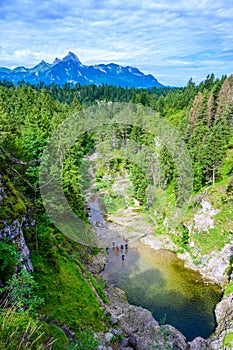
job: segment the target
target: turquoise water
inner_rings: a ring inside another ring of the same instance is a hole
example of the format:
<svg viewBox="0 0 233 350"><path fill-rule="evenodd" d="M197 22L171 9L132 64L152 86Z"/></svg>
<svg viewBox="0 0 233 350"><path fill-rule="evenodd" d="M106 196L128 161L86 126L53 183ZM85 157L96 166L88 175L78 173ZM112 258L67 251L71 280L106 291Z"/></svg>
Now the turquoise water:
<svg viewBox="0 0 233 350"><path fill-rule="evenodd" d="M109 249L109 261L103 273L104 278L124 290L130 303L139 306L141 306L151 311L155 319L159 321L166 317L166 323L171 324L183 333L189 341L198 336L206 338L213 332L216 326L216 322L214 312L214 308L221 298L221 290L217 285L206 283L198 272L185 268L182 260L178 259L175 254L167 250L154 250L137 240L133 243L130 242L128 251L123 251L126 259L122 262L121 251ZM99 196L92 195L89 199L89 219L95 229L96 234L101 240L110 246L115 239L119 245L121 227L116 226L113 230L110 230L105 220Z"/></svg>
<svg viewBox="0 0 233 350"><path fill-rule="evenodd" d="M155 319L159 321L166 318L165 323L171 324L183 333L189 341L199 336L206 338L214 331L216 324L214 313L214 308L221 298L221 289L217 286L213 284L205 283L200 274L184 267L183 261L177 258L175 254L166 250L160 250L156 251L136 241L134 245L129 247L128 251L124 251L125 259L123 262L121 256L121 251L109 249L109 262L106 267L103 275L106 280L116 285L125 291L128 299L131 304L143 307L151 311Z"/></svg>

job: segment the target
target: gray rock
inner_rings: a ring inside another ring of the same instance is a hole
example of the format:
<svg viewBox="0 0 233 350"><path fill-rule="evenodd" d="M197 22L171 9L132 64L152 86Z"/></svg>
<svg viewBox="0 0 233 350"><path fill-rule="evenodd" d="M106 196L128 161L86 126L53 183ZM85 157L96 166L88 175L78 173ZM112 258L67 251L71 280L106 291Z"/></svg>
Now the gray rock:
<svg viewBox="0 0 233 350"><path fill-rule="evenodd" d="M185 350L188 349L188 344L186 338L182 335L183 334L174 327L170 325L165 325L164 328L167 332L167 340L166 342L165 340L165 345L170 345L172 348L173 349ZM167 341L167 344L166 343Z"/></svg>
<svg viewBox="0 0 233 350"><path fill-rule="evenodd" d="M25 239L23 233L23 227L34 226L35 223L31 220L30 214L30 210L28 208L26 215L19 219L15 219L7 220L3 218L0 218L1 227L0 232L0 241L3 239L8 239L12 242L16 244L18 249L17 250L19 254L21 263L24 269L29 272L33 272L33 267L30 260L30 252L26 244ZM6 189L2 180L2 176L0 173L0 208L2 204L7 196Z"/></svg>
<svg viewBox="0 0 233 350"><path fill-rule="evenodd" d="M129 341L136 350L141 350L148 349L150 344L160 347L164 347L169 344L173 347L180 350L184 350L188 349L186 340L184 336L172 326L166 326L168 333L168 340L167 345L161 330L161 329L158 323L152 316L151 312L142 308L134 306L129 306L125 312L120 318L120 322L123 327L125 332L129 337Z"/></svg>
<svg viewBox="0 0 233 350"><path fill-rule="evenodd" d="M96 275L98 275L103 271L106 264L107 264L108 258L107 253L105 249L101 249L99 253L93 257L91 262L85 265L88 270L92 273Z"/></svg>
<svg viewBox="0 0 233 350"><path fill-rule="evenodd" d="M208 349L207 345L207 341L204 339L200 337L198 337L194 339L190 344L190 350L206 350Z"/></svg>
<svg viewBox="0 0 233 350"><path fill-rule="evenodd" d="M174 349L179 350L184 350L188 349L188 344L184 336L172 326L165 326L168 334L168 341L166 341L158 323L152 316L151 312L140 307L133 306L128 304L125 294L122 290L111 285L107 285L105 289L110 303L107 306L107 310L113 317L117 318L119 326L118 333L119 335L121 330L124 337L122 341L119 345L119 350L124 350L131 347L135 350L148 350L150 347L150 343L162 349L169 345Z"/></svg>
<svg viewBox="0 0 233 350"><path fill-rule="evenodd" d="M112 316L110 319L110 321L112 325L116 325L118 323L118 319L116 317Z"/></svg>
<svg viewBox="0 0 233 350"><path fill-rule="evenodd" d="M122 349L123 349L128 346L129 340L129 338L123 338L119 345L119 348Z"/></svg>
<svg viewBox="0 0 233 350"><path fill-rule="evenodd" d="M26 244L25 239L23 233L23 226L28 226L33 224L28 217L23 217L20 221L19 219L13 220L10 224L7 220L3 220L3 227L0 231L0 240L3 239L7 238L11 241L16 244L18 248L18 252L20 256L20 261L22 264L24 269L28 271L28 272L32 272L33 268L32 264L30 260L30 252Z"/></svg>
<svg viewBox="0 0 233 350"><path fill-rule="evenodd" d="M232 324L233 316L233 293L231 293L223 298L221 302L217 305L215 312L218 325L215 332L211 338L206 341L208 341L208 345L210 350L218 350L223 348L223 342L227 335L233 333L233 322ZM229 347L225 345L224 346L224 350L232 349L233 347L233 340L230 347L229 345Z"/></svg>
<svg viewBox="0 0 233 350"><path fill-rule="evenodd" d="M105 334L105 338L108 343L110 343L114 335L111 333L109 332Z"/></svg>
<svg viewBox="0 0 233 350"><path fill-rule="evenodd" d="M123 335L123 333L122 329L119 329L111 328L111 333L115 336Z"/></svg>

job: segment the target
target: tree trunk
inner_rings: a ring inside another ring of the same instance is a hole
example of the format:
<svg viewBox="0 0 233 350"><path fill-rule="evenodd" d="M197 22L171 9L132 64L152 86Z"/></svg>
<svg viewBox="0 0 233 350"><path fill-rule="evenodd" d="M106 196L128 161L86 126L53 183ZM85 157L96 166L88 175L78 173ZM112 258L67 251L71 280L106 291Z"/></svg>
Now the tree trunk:
<svg viewBox="0 0 233 350"><path fill-rule="evenodd" d="M213 186L215 183L215 165L213 168L212 179Z"/></svg>

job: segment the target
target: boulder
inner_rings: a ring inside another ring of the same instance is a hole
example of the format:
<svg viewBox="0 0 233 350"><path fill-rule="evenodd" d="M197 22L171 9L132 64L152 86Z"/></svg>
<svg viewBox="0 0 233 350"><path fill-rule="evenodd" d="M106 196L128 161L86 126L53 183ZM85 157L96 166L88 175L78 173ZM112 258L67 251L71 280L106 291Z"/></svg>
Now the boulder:
<svg viewBox="0 0 233 350"><path fill-rule="evenodd" d="M207 341L201 337L198 337L194 339L190 344L190 350L206 350L208 349L207 345Z"/></svg>

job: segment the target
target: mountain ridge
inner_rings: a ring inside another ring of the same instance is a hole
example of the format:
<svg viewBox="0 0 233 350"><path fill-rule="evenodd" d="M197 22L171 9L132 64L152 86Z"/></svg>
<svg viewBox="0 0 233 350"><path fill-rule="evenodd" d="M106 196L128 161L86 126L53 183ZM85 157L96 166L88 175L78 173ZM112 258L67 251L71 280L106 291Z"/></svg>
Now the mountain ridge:
<svg viewBox="0 0 233 350"><path fill-rule="evenodd" d="M54 83L60 85L67 83L85 85L92 85L90 84L100 85L104 84L109 85L114 85L124 87L146 88L153 87L165 87L151 74L143 74L138 68L129 66L122 66L114 63L93 65L86 66L82 64L78 57L74 53L70 52L62 59L56 57L52 63L48 63L43 60L35 66L31 68L28 68L21 66L12 69L4 67L0 67L0 81L6 80L16 85L21 81L33 84L38 84L42 82L48 85Z"/></svg>

